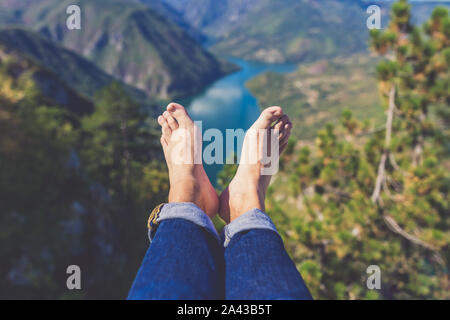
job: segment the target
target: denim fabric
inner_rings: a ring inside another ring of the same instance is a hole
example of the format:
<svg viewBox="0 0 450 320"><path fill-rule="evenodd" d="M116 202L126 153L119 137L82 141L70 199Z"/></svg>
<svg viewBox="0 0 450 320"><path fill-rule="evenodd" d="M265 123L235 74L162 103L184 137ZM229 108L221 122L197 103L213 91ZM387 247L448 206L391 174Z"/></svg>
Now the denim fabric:
<svg viewBox="0 0 450 320"><path fill-rule="evenodd" d="M286 252L282 241L269 217L259 210L249 211L228 225L223 232L227 243L225 250L217 240L217 233L212 231L212 221L196 206L192 204L164 205L159 221L159 225L129 293L128 299L297 299L312 299L306 285Z"/></svg>
<svg viewBox="0 0 450 320"><path fill-rule="evenodd" d="M128 296L129 300L175 300L182 299L186 300L195 299L224 299L224 271L223 250L217 239L203 228L185 219L174 218L162 221L157 230L154 238L145 256Z"/></svg>
<svg viewBox="0 0 450 320"><path fill-rule="evenodd" d="M296 267L286 252L281 237L274 231L267 229L252 229L237 234L233 236L225 250L225 272L226 276L225 285L226 299L237 300L307 300L312 299L311 295Z"/></svg>
<svg viewBox="0 0 450 320"><path fill-rule="evenodd" d="M247 212L242 215L234 220L229 224L224 227L222 236L223 240L224 247L228 246L229 243L232 237L239 233L253 229L264 229L271 230L277 232L276 228L272 221L265 213L258 209L254 209Z"/></svg>
<svg viewBox="0 0 450 320"><path fill-rule="evenodd" d="M190 221L199 226L205 228L209 232L219 241L221 241L219 236L210 218L196 205L193 203L184 202L186 203L169 203L164 205L161 210L156 220L158 224L165 220L173 219L178 218L184 219ZM154 236L153 232L150 229L148 235L151 242Z"/></svg>

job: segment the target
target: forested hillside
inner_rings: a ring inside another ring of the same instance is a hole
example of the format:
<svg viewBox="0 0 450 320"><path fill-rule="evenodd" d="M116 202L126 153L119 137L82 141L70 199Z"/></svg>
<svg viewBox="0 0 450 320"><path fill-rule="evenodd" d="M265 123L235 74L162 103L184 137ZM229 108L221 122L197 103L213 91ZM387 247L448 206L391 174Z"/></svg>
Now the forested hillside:
<svg viewBox="0 0 450 320"><path fill-rule="evenodd" d="M380 126L384 115L378 111L380 100L376 89L375 66L378 59L361 54L345 58L336 58L332 60L324 60L310 64L300 66L296 72L288 74L265 73L249 81L247 85L262 107L272 105L281 105L291 118L294 125L292 132L296 139L312 140L316 137L318 129L322 128L328 123L338 123L340 115L344 109L350 110L357 119L368 122L368 126Z"/></svg>
<svg viewBox="0 0 450 320"><path fill-rule="evenodd" d="M72 87L80 93L92 99L96 92L115 81L116 79L104 72L95 65L77 54L62 47L57 44L50 41L40 34L21 28L0 28L0 43L3 47L20 53L27 56L38 64L58 75L61 80ZM142 91L136 88L122 83L128 94L138 101L143 102L147 99L146 94Z"/></svg>
<svg viewBox="0 0 450 320"><path fill-rule="evenodd" d="M114 83L98 92L93 103L80 96L53 73L21 54L0 46L0 214L0 239L3 244L0 250L1 298L48 298L124 298L147 244L145 223L148 209L165 200L168 184L158 143L158 132L153 129L155 125L126 94L119 84ZM75 261L84 270L83 291L74 293L67 290L65 269Z"/></svg>

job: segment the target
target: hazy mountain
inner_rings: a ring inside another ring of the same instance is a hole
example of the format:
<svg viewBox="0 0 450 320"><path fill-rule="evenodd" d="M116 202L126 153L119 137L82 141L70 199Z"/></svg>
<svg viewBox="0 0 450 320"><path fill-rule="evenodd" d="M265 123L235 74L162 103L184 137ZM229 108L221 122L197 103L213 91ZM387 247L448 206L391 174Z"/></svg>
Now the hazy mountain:
<svg viewBox="0 0 450 320"><path fill-rule="evenodd" d="M225 0L218 1L212 0L164 0L181 13L187 21L207 35L216 39L216 43L212 48L213 52L223 55L230 55L248 59L270 62L302 62L353 54L367 50L368 33L366 22L368 15L365 11L369 5L376 4L382 6L382 25L387 26L391 2L356 0ZM424 22L436 5L446 5L441 2L428 1L424 2L412 2L414 20L417 24Z"/></svg>
<svg viewBox="0 0 450 320"><path fill-rule="evenodd" d="M211 37L217 38L217 43L212 47L213 53L236 56L241 58L271 62L297 62L331 57L359 52L366 49L367 34L365 24L365 14L356 1L325 0L321 1L305 0L224 0L219 2L212 0L164 0L185 15L185 19ZM362 32L353 32L360 29Z"/></svg>
<svg viewBox="0 0 450 320"><path fill-rule="evenodd" d="M134 1L120 0L81 0L77 1L65 0L38 0L30 2L26 0L11 1L7 0L0 0L0 5L20 22L42 33L52 40L60 43L65 47L84 56L108 73L131 85L146 91L149 95L164 98L191 94L200 90L212 81L226 73L230 67L217 60L214 56L203 49L197 42L178 26L147 6ZM82 30L67 30L66 25L66 8L71 4L78 4L82 10Z"/></svg>
<svg viewBox="0 0 450 320"><path fill-rule="evenodd" d="M204 42L207 38L199 30L190 23L185 20L182 13L177 10L163 0L129 0L132 1L139 2L148 6L160 14L165 17L170 21L176 24L185 31L193 38L200 43Z"/></svg>
<svg viewBox="0 0 450 320"><path fill-rule="evenodd" d="M184 19L210 37L219 37L231 31L242 21L244 21L247 13L264 2L265 0L186 0L164 0L183 15Z"/></svg>
<svg viewBox="0 0 450 320"><path fill-rule="evenodd" d="M238 27L224 36L214 48L214 52L225 52L232 55L257 60L261 60L269 62L302 62L334 57L340 55L348 55L366 50L367 31L364 13L356 2L329 0L316 1L308 0L285 0L281 2L272 0L262 0L246 14L245 19L239 23Z"/></svg>
<svg viewBox="0 0 450 320"><path fill-rule="evenodd" d="M97 91L114 81L119 81L107 74L90 62L77 54L58 45L50 41L38 33L19 28L2 28L0 31L0 44L3 48L24 56L56 75L63 82L76 90L80 93L92 98ZM123 85L128 94L136 100L143 102L146 98L145 93L124 83Z"/></svg>

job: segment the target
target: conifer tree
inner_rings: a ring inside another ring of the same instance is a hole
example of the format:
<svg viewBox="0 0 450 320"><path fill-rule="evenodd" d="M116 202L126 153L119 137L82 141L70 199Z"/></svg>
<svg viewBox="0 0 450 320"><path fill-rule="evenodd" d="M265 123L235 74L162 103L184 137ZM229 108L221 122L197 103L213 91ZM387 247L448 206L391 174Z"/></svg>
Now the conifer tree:
<svg viewBox="0 0 450 320"><path fill-rule="evenodd" d="M401 0L393 3L391 21L387 30L371 32L371 48L384 58L376 68L383 105L379 112L385 112L385 125L380 129L354 119L350 111L343 112L340 126L329 125L319 132L313 147L296 147L297 160L293 166L285 165L288 175L282 173L275 181L269 194L267 207L285 240L287 248L316 298L358 299L449 298L448 262L450 257L449 192L450 186L447 119L449 104L449 58L450 20L446 9L437 8L423 28L411 25L411 10L407 1ZM366 285L366 268L375 264L381 268L381 290L369 290Z"/></svg>

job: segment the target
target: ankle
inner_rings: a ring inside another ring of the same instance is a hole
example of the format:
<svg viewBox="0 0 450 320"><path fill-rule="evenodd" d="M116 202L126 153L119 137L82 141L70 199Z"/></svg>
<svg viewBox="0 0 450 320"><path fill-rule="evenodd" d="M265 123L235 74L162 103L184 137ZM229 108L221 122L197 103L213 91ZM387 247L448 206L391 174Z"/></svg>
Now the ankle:
<svg viewBox="0 0 450 320"><path fill-rule="evenodd" d="M264 201L264 197L262 197L255 191L253 192L246 192L238 194L232 194L231 196L233 200L230 204L229 217L230 222L231 222L245 213L254 209L258 209L264 212L265 208Z"/></svg>
<svg viewBox="0 0 450 320"><path fill-rule="evenodd" d="M170 186L169 197L168 199L169 203L188 202L194 203L194 204L198 205L196 202L196 194L198 194L199 188L198 182L194 178L188 177L181 177L177 179L170 182Z"/></svg>

